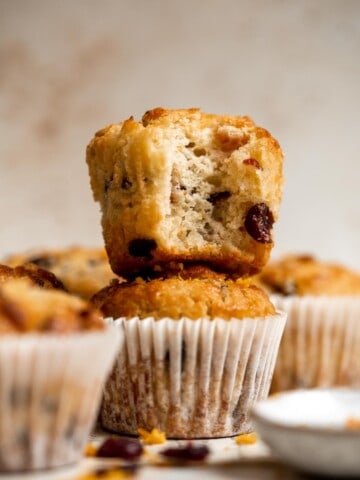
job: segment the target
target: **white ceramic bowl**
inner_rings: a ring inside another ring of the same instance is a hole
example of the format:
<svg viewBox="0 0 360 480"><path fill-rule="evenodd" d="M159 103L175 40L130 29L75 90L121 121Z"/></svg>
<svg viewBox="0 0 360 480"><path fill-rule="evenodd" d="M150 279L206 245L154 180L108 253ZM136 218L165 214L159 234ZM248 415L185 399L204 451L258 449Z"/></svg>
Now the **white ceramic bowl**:
<svg viewBox="0 0 360 480"><path fill-rule="evenodd" d="M252 417L255 428L261 438L282 461L300 470L312 473L336 477L343 476L360 477L360 429L350 429L347 423L351 418L360 422L360 389L338 389L329 389L298 390L274 395L256 404L252 411Z"/></svg>

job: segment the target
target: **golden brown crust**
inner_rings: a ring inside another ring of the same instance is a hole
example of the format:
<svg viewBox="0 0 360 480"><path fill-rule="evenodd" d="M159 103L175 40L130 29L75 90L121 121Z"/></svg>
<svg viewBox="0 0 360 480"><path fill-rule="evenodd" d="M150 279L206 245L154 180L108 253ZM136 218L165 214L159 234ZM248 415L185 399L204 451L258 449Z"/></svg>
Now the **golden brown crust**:
<svg viewBox="0 0 360 480"><path fill-rule="evenodd" d="M52 273L48 271L38 267L33 264L27 264L18 266L13 268L9 266L0 264L0 284L12 279L24 278L29 280L36 285L44 288L65 290L63 283Z"/></svg>
<svg viewBox="0 0 360 480"><path fill-rule="evenodd" d="M87 300L98 291L108 285L113 278L119 278L112 271L108 261L108 257L104 248L74 247L67 248L55 250L41 250L13 255L4 260L4 263L12 266L25 264L24 263L36 265L51 272L61 280L69 292L77 295Z"/></svg>
<svg viewBox="0 0 360 480"><path fill-rule="evenodd" d="M320 261L309 255L289 255L266 266L258 278L264 287L271 292L286 295L360 295L360 274L352 271L344 266Z"/></svg>
<svg viewBox="0 0 360 480"><path fill-rule="evenodd" d="M224 280L220 278L194 278L184 279L177 277L162 279L155 279L147 282L141 279L130 283L119 284L115 283L99 292L93 299L94 304L101 309L105 316L118 317L137 317L141 318L152 317L159 319L166 317L174 319L185 317L192 319L220 317L226 319L251 317L249 318L262 317L275 314L275 310L268 297L264 291L243 281Z"/></svg>
<svg viewBox="0 0 360 480"><path fill-rule="evenodd" d="M44 289L34 285L29 280L21 279L9 279L4 283L0 284L0 334L9 333L43 332L66 333L88 330L104 329L104 323L100 314L93 306L78 298L57 290Z"/></svg>
<svg viewBox="0 0 360 480"><path fill-rule="evenodd" d="M145 113L140 123L131 118L117 125L111 125L98 132L87 147L87 159L94 198L100 202L102 210L102 225L106 247L113 270L122 276L167 264L172 261L183 263L203 262L218 270L239 273L256 273L267 261L273 245L271 234L273 221L276 220L282 192L282 153L278 143L266 130L255 125L249 117L241 117L206 114L197 109L169 110L158 108Z"/></svg>

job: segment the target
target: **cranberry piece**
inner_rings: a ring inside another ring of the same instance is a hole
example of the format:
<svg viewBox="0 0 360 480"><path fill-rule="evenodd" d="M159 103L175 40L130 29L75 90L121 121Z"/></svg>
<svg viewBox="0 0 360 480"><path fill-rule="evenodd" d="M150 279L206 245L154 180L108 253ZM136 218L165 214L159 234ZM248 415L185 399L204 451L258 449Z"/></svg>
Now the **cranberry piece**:
<svg viewBox="0 0 360 480"><path fill-rule="evenodd" d="M157 246L155 240L151 239L132 239L128 246L128 251L131 256L136 257L142 257L150 259L152 258L151 251L154 250Z"/></svg>
<svg viewBox="0 0 360 480"><path fill-rule="evenodd" d="M53 267L56 261L54 257L48 256L39 256L37 257L32 257L27 260L27 262L32 263L43 269L49 269Z"/></svg>
<svg viewBox="0 0 360 480"><path fill-rule="evenodd" d="M207 457L210 452L209 448L205 445L194 445L190 443L179 447L171 447L161 451L160 454L165 457L172 460L179 461L203 461Z"/></svg>
<svg viewBox="0 0 360 480"><path fill-rule="evenodd" d="M262 171L262 168L260 164L256 159L252 158L248 158L248 159L243 160L243 164L253 166L258 169L261 169Z"/></svg>
<svg viewBox="0 0 360 480"><path fill-rule="evenodd" d="M117 437L109 437L101 444L97 452L97 457L114 458L120 458L125 460L132 461L138 458L143 452L143 448L140 442L134 439L123 438Z"/></svg>
<svg viewBox="0 0 360 480"><path fill-rule="evenodd" d="M249 235L255 240L260 243L272 243L271 233L271 229L274 222L274 218L272 213L268 206L264 203L260 203L252 206L247 212L244 225Z"/></svg>
<svg viewBox="0 0 360 480"><path fill-rule="evenodd" d="M212 204L216 204L218 202L223 200L227 200L231 195L230 192L226 191L221 191L223 192L215 192L211 194L210 195L207 200Z"/></svg>
<svg viewBox="0 0 360 480"><path fill-rule="evenodd" d="M125 190L127 190L131 188L132 186L132 182L126 177L124 177L121 183L121 188Z"/></svg>

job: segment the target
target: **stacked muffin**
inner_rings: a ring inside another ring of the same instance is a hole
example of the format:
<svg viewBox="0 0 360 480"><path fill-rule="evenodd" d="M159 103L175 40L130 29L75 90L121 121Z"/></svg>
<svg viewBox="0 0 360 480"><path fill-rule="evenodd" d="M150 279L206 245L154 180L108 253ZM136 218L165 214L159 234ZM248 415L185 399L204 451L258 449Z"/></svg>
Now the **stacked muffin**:
<svg viewBox="0 0 360 480"><path fill-rule="evenodd" d="M360 364L359 360L360 348L360 275L343 266L322 261L308 255L292 255L270 263L259 276L259 281L271 294L272 301L280 309L288 312L288 320L280 347L272 384L272 391L278 391L299 388L342 386L360 387Z"/></svg>
<svg viewBox="0 0 360 480"><path fill-rule="evenodd" d="M87 158L94 197L101 204L103 233L110 263L114 272L128 280L124 284L116 282L96 295L93 300L117 326L126 341L105 390L101 416L102 426L120 433L136 434L139 427L150 430L155 426L166 432L167 436L177 438L216 437L238 434L249 430L248 411L254 401L267 395L285 319L283 315L276 312L268 297L243 277L261 270L267 261L272 247L272 226L277 217L281 197L283 156L277 141L265 130L255 125L249 118L209 115L195 109L170 111L159 108L145 113L140 123L131 118L120 124L109 126L97 133L87 148Z"/></svg>

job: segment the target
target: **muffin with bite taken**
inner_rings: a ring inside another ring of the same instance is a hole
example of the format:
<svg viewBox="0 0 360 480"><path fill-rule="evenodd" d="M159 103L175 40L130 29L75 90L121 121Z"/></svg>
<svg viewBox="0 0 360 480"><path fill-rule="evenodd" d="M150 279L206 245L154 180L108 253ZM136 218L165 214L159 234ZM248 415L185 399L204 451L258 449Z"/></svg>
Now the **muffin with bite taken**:
<svg viewBox="0 0 360 480"><path fill-rule="evenodd" d="M121 123L111 125L97 132L87 147L87 161L94 198L101 206L103 232L106 248L113 271L124 276L173 262L186 263L202 263L221 271L241 274L256 273L266 263L273 246L272 229L277 218L282 193L283 175L282 171L283 155L278 143L269 132L258 126L248 117L207 114L196 108L174 110L156 108L145 113L140 122L130 118Z"/></svg>

